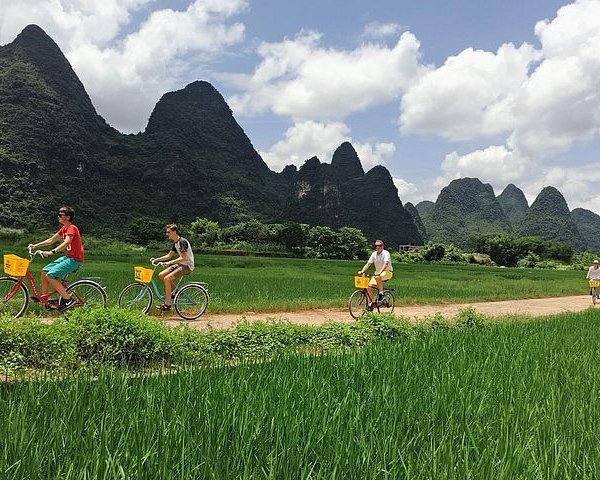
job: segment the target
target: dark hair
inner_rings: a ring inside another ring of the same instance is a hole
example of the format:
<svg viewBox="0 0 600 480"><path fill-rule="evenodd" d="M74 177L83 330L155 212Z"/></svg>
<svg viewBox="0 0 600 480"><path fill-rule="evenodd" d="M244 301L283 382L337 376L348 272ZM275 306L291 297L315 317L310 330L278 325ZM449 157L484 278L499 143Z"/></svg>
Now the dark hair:
<svg viewBox="0 0 600 480"><path fill-rule="evenodd" d="M169 224L165 227L168 229L172 231L175 231L178 235L179 233L179 229L177 225L175 224Z"/></svg>
<svg viewBox="0 0 600 480"><path fill-rule="evenodd" d="M59 208L59 213L63 213L69 217L69 221L72 222L75 214L75 210L71 207L67 206L64 206Z"/></svg>

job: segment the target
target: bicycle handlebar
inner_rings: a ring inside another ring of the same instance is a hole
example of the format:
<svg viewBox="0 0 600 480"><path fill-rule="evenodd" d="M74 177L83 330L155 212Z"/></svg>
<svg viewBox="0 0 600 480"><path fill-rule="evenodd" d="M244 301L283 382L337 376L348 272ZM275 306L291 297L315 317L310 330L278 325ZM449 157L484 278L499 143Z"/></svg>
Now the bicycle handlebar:
<svg viewBox="0 0 600 480"><path fill-rule="evenodd" d="M32 257L36 255L43 257L43 251L41 250L33 250L33 245L31 244L30 243L27 247L30 257Z"/></svg>
<svg viewBox="0 0 600 480"><path fill-rule="evenodd" d="M158 262L153 258L151 258L150 261L151 264L156 267L157 266L163 266L164 264L164 262Z"/></svg>

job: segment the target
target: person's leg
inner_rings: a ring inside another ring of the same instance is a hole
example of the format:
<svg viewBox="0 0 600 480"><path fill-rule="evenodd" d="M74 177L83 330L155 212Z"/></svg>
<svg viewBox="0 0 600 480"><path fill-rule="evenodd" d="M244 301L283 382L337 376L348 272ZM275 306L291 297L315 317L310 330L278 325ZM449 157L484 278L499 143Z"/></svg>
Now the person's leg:
<svg viewBox="0 0 600 480"><path fill-rule="evenodd" d="M41 273L41 291L42 295L44 295L48 293L48 289L49 285L48 279L46 271L42 270Z"/></svg>
<svg viewBox="0 0 600 480"><path fill-rule="evenodd" d="M173 285L173 281L184 273L183 269L180 267L173 268L171 266L160 272L159 277L164 283L165 296L163 305L165 309L170 308L171 302L171 296Z"/></svg>
<svg viewBox="0 0 600 480"><path fill-rule="evenodd" d="M73 305L74 301L67 292L61 280L67 275L78 269L81 263L71 258L66 257L62 257L55 262L54 261L51 269L47 269L46 276L48 284L54 288L61 298L58 307L61 311L66 309Z"/></svg>

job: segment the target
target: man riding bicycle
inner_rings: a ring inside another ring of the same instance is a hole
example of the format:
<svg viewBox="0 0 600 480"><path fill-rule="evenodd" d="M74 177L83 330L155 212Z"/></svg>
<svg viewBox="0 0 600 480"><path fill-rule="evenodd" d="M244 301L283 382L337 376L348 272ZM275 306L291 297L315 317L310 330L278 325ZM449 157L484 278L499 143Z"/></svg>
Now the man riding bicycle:
<svg viewBox="0 0 600 480"><path fill-rule="evenodd" d="M368 261L358 273L359 275L363 275L374 263L375 267L375 272L369 283L368 289L369 297L373 299L373 292L374 288L378 288L378 293L377 302L382 302L384 299L383 286L383 282L392 278L393 274L393 268L391 264L391 256L389 252L384 249L384 242L378 239L374 243L375 250L371 255Z"/></svg>
<svg viewBox="0 0 600 480"><path fill-rule="evenodd" d="M47 258L61 251L67 252L65 255L48 264L43 268L41 273L42 295L47 295L50 284L60 296L60 300L57 306L58 310L63 311L69 308L75 304L75 300L70 297L60 280L65 276L80 268L84 260L84 251L81 236L77 227L72 223L75 212L73 208L65 206L59 209L58 214L58 220L61 226L57 233L44 241L31 245L33 249L38 249L39 247L52 245L62 240L58 246L49 251L44 251L43 256Z"/></svg>
<svg viewBox="0 0 600 480"><path fill-rule="evenodd" d="M165 256L150 259L152 263L164 262L166 268L159 273L159 278L164 281L165 289L165 303L156 307L160 310L167 311L171 309L171 294L174 280L179 277L190 273L195 269L194 255L189 241L179 235L179 230L177 224L168 224L165 232L168 238L174 242L171 250ZM178 258L167 262L176 252L178 254Z"/></svg>

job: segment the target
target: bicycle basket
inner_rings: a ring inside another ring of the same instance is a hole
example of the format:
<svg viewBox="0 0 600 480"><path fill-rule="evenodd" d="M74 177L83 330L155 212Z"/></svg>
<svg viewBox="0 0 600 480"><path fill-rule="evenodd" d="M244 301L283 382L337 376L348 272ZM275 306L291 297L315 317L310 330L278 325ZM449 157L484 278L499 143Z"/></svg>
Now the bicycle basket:
<svg viewBox="0 0 600 480"><path fill-rule="evenodd" d="M356 288L367 288L369 284L370 279L369 277L359 276L355 276L354 279L354 283Z"/></svg>
<svg viewBox="0 0 600 480"><path fill-rule="evenodd" d="M19 277L25 276L30 262L30 260L19 257L13 254L4 254L4 272L8 275L12 276Z"/></svg>
<svg viewBox="0 0 600 480"><path fill-rule="evenodd" d="M600 287L600 280L595 279L591 279L590 281L589 279L589 284L590 288L599 287Z"/></svg>
<svg viewBox="0 0 600 480"><path fill-rule="evenodd" d="M155 270L142 267L134 267L134 277L136 282L145 283L150 283L151 279Z"/></svg>

